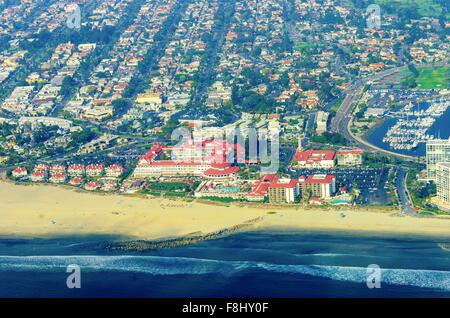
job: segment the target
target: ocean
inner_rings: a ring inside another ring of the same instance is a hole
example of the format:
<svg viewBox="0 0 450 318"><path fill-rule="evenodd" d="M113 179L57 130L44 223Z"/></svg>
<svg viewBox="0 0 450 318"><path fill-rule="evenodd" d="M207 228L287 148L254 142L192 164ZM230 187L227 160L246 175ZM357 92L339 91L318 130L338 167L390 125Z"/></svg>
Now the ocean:
<svg viewBox="0 0 450 318"><path fill-rule="evenodd" d="M112 238L100 237L67 238L40 240L0 240L0 297L178 297L450 297L450 252L440 247L439 240L416 238L381 238L330 233L326 234L291 232L248 232L184 247L142 253L110 253L100 248L101 243ZM69 275L66 271L68 265L78 265L81 270L81 289L69 289L65 283ZM367 284L367 265L376 264L381 268L380 288L368 289Z"/></svg>

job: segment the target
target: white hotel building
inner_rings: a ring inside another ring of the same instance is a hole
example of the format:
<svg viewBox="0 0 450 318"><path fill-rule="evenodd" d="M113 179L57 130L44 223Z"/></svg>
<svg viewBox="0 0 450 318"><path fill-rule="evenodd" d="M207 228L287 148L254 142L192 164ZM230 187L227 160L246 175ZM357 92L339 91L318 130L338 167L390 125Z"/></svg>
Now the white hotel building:
<svg viewBox="0 0 450 318"><path fill-rule="evenodd" d="M426 154L427 174L427 178L434 181L436 178L436 164L446 162L450 162L450 139L446 139L444 140L432 140L427 142L426 147Z"/></svg>
<svg viewBox="0 0 450 318"><path fill-rule="evenodd" d="M438 163L436 166L436 180L437 196L440 206L442 203L444 209L450 209L450 163Z"/></svg>
<svg viewBox="0 0 450 318"><path fill-rule="evenodd" d="M133 175L136 178L148 178L146 177L157 178L163 176L194 176L203 177L211 179L224 179L231 178L239 171L239 167L233 166L225 160L228 153L234 150L234 145L231 145L224 141L206 141L198 144L190 143L186 144L181 147L168 147L158 144L154 144L150 150L143 156L139 160ZM159 156L165 151L171 152L173 158L170 160L159 160Z"/></svg>

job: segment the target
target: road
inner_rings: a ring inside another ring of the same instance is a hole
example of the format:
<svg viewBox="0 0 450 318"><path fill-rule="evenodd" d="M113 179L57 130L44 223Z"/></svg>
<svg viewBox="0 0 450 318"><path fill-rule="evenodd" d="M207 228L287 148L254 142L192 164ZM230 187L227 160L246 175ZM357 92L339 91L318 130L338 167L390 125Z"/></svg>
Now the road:
<svg viewBox="0 0 450 318"><path fill-rule="evenodd" d="M368 77L358 80L347 90L345 99L344 100L332 121L331 126L331 130L336 133L343 132L342 128L346 129L346 125L342 125L342 121L346 118L350 116L354 106L356 106L355 104L359 99L361 93L366 83L369 83L383 78L392 74L400 71L406 68L406 66L401 66L403 67L398 67L379 72Z"/></svg>
<svg viewBox="0 0 450 318"><path fill-rule="evenodd" d="M395 180L395 184L397 191L397 196L399 200L400 206L402 213L414 216L418 215L416 209L415 211L414 205L411 199L407 189L407 175L408 177L407 170L403 167L399 167L397 170Z"/></svg>
<svg viewBox="0 0 450 318"><path fill-rule="evenodd" d="M223 5L225 7L219 7L219 11L222 10L225 12L222 17L220 16L221 11L217 17L223 18L223 24L218 23L220 27L213 32L212 46L211 51L208 57L205 62L203 69L198 74L199 79L199 83L197 87L196 91L192 99L194 105L198 105L200 103L205 100L210 82L211 78L215 77L215 68L218 63L217 59L219 55L221 49L224 45L226 39L226 35L233 15L235 10L234 8L235 4L234 1L232 2L225 1Z"/></svg>
<svg viewBox="0 0 450 318"><path fill-rule="evenodd" d="M407 67L403 66L401 67L394 68L380 72L366 78L358 80L354 85L347 90L345 98L331 123L331 131L335 133L339 133L343 135L348 142L352 145L358 147L367 152L374 153L381 153L399 158L404 160L417 161L418 157L409 156L400 154L380 148L370 143L355 135L351 131L351 129L353 118L352 114L353 110L362 96L364 87L366 84L383 78L401 70Z"/></svg>
<svg viewBox="0 0 450 318"><path fill-rule="evenodd" d="M366 151L376 153L382 153L406 160L417 161L418 157L403 155L377 147L351 133L351 126L353 118L352 115L353 110L359 100L362 96L364 85L370 83L406 69L408 68L405 64L404 66L388 69L358 80L346 92L346 96L331 123L331 131L335 133L339 133L343 135L350 144L357 146ZM448 66L448 63L439 63L433 66ZM425 67L431 65L423 64L417 65L415 67Z"/></svg>
<svg viewBox="0 0 450 318"><path fill-rule="evenodd" d="M347 91L346 96L332 121L331 126L331 131L335 133L345 133L346 129L346 119L349 119L352 111L362 92L364 86L362 81L360 80ZM349 137L348 140L352 140Z"/></svg>

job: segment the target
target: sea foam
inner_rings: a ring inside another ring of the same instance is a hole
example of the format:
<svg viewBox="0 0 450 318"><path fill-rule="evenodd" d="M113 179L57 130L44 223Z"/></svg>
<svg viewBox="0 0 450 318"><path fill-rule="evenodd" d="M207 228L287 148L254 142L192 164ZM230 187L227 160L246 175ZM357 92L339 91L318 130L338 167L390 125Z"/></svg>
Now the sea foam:
<svg viewBox="0 0 450 318"><path fill-rule="evenodd" d="M288 265L249 261L229 261L179 257L143 256L0 256L0 273L9 271L16 272L53 272L64 271L68 265L75 264L81 267L82 271L91 272L133 272L154 275L188 275L219 274L230 276L244 271L259 270L280 273L307 275L341 281L365 283L367 277L366 268L360 267L321 265ZM406 269L382 269L382 284L419 287L420 288L429 288L450 291L450 271Z"/></svg>

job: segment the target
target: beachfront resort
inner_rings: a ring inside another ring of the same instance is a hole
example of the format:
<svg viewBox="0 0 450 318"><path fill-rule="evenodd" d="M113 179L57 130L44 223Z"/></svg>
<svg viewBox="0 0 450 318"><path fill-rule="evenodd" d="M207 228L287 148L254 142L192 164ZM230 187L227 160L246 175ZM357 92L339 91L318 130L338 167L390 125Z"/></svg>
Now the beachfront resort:
<svg viewBox="0 0 450 318"><path fill-rule="evenodd" d="M383 18L380 27L373 28L364 23L365 9L358 3L334 0L319 1L189 0L85 0L67 7L65 1L34 3L27 1L0 4L0 174L18 183L48 184L69 186L93 192L113 192L151 196L290 205L300 204L311 205L405 206L402 192L408 192L413 212L440 213L430 205L432 196L444 198L441 182L424 178L425 164L414 152L423 145L441 139L434 128L448 112L448 59L450 48L447 33L450 26L440 15L446 9L437 4L431 13L420 6L412 19L405 7L382 3ZM390 153L366 143L365 136L390 119L394 122L378 140ZM266 145L274 148L275 157L269 164L260 144L256 145L256 157L248 156L254 138L266 140L277 137ZM77 28L68 28L65 18L82 10L83 23ZM187 129L192 136L181 143L171 137L180 128ZM410 171L404 185L398 182L402 167ZM412 151L408 157L399 157L396 152ZM235 140L226 138L230 132L237 134ZM27 20L28 28L19 27Z"/></svg>
<svg viewBox="0 0 450 318"><path fill-rule="evenodd" d="M231 144L224 140L213 140L197 141L189 140L178 146L168 146L158 143L153 144L149 150L138 159L133 170L126 175L124 167L117 163L107 165L103 162L86 164L80 163L47 165L40 163L31 167L19 166L10 171L9 177L18 182L65 184L91 191L115 191L123 193L139 193L157 196L163 195L184 196L192 196L196 198L202 198L257 202L266 202L274 204L290 204L303 202L309 204L353 204L355 194L351 192L352 184L344 184L336 181L336 176L329 172L315 172L316 168L334 169L338 166L347 167L360 167L363 162L363 152L359 150L308 150L298 149L290 166L310 170L308 174L295 177L288 177L277 174L254 173L254 178L246 178L242 172L259 167L253 160L242 163L228 162L230 155L241 155L244 150L239 144Z"/></svg>

